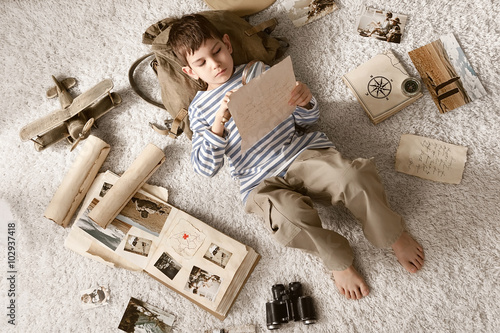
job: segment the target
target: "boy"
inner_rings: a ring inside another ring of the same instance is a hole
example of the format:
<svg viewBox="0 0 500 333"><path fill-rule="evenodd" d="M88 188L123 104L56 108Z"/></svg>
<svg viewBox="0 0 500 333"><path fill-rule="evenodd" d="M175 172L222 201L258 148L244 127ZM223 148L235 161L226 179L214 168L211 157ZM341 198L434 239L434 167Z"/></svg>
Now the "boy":
<svg viewBox="0 0 500 333"><path fill-rule="evenodd" d="M191 159L196 172L210 177L216 174L223 165L225 156L233 178L239 180L241 197L247 212L256 213L265 219L267 228L282 245L301 249L318 255L332 272L337 288L347 299L359 299L369 294L369 289L365 281L353 267L353 254L347 240L336 232L322 228L320 219L310 197L329 200L334 204L342 202L362 224L364 234L370 242L379 247L392 247L399 261L407 271L414 273L422 267L424 259L423 249L403 228L402 218L388 207L383 187L371 160L357 159L351 162L341 157L324 133L318 132L299 134L295 126L307 127L317 121L319 114L317 102L305 84L297 82L289 103L296 106L295 112L245 153L241 152L241 137L227 107L231 94L240 87L244 65L233 67L231 44L228 35L221 35L213 25L201 15L188 15L172 24L168 43L184 65L183 71L194 79L201 79L208 85L206 91L199 91L188 108L193 136ZM252 78L261 72L260 64L247 77Z"/></svg>

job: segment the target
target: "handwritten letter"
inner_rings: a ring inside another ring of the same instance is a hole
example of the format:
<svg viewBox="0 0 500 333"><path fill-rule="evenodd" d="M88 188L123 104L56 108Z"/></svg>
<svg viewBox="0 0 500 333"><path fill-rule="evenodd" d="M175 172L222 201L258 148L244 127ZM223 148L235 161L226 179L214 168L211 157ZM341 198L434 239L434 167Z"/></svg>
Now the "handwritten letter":
<svg viewBox="0 0 500 333"><path fill-rule="evenodd" d="M288 105L290 98L296 82L292 64L290 57L287 58L252 80L232 94L229 101L228 106L240 134L242 140L241 149L245 151L266 135L290 115L296 107Z"/></svg>
<svg viewBox="0 0 500 333"><path fill-rule="evenodd" d="M401 137L399 146L396 155L396 171L430 180L454 184L460 184L466 161L467 147L450 144L433 139L412 135L406 134Z"/></svg>

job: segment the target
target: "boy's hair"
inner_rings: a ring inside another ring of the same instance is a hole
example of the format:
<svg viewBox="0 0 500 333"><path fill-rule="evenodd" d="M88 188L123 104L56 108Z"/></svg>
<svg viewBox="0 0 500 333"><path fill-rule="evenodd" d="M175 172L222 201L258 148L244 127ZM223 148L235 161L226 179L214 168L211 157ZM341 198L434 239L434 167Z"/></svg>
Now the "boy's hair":
<svg viewBox="0 0 500 333"><path fill-rule="evenodd" d="M223 36L211 22L203 16L199 14L194 14L190 15L185 15L171 24L168 43L171 47L174 53L184 66L189 66L186 57L188 54L192 54L200 48L207 39L215 39L222 40Z"/></svg>

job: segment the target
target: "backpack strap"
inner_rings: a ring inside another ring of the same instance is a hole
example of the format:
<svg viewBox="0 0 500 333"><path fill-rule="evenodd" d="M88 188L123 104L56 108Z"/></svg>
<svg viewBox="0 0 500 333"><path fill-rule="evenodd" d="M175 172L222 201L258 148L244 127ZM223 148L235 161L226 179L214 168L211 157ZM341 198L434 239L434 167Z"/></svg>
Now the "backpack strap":
<svg viewBox="0 0 500 333"><path fill-rule="evenodd" d="M188 111L184 108L182 108L177 114L177 116L172 120L167 120L165 121L166 129L161 129L154 124L150 123L151 128L156 132L162 135L167 135L172 138L175 139L180 135L184 132L183 131L180 126L182 122L188 115Z"/></svg>
<svg viewBox="0 0 500 333"><path fill-rule="evenodd" d="M155 101L150 98L140 90L136 82L135 83L134 75L133 75L135 70L140 63L146 59L152 56L154 56L154 53L149 53L137 59L132 65L129 70L128 76L130 84L133 90L143 99L147 102L163 109L166 109L164 105L161 103Z"/></svg>
<svg viewBox="0 0 500 333"><path fill-rule="evenodd" d="M265 21L246 30L245 29L245 33L247 36L251 36L259 32L263 31L269 34L275 29L278 23L277 19L275 18L274 18L269 20Z"/></svg>

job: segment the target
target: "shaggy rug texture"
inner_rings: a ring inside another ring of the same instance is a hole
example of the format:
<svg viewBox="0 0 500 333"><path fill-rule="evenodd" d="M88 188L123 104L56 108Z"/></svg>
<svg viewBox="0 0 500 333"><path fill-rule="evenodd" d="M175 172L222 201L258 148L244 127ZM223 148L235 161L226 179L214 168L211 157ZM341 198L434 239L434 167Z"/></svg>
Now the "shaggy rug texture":
<svg viewBox="0 0 500 333"><path fill-rule="evenodd" d="M0 123L2 185L0 189L2 219L0 247L0 332L115 332L131 296L171 312L177 317L174 332L202 332L209 329L254 324L258 332L265 332L265 302L270 301L272 284L302 281L306 293L314 298L319 321L308 327L299 322L285 324L279 332L495 332L500 327L499 290L500 265L499 202L500 79L500 6L498 0L454 1L407 0L387 1L337 0L340 9L310 24L296 28L286 13L285 1L281 0L248 19L254 24L275 17L280 21L273 35L287 37L297 79L307 83L321 106L321 117L315 128L324 131L346 158L374 158L392 208L404 217L408 231L425 247L426 263L418 274L408 274L397 261L391 249L376 249L365 239L358 223L344 207L317 206L325 227L335 229L351 242L355 255L354 264L372 289L369 296L359 301L347 300L338 293L330 274L319 259L307 253L282 247L273 240L258 217L246 214L240 202L237 184L231 180L227 167L210 180L194 173L189 159L191 143L184 135L176 140L152 132L148 122L162 124L167 112L144 102L129 86L128 70L133 61L151 50L140 42L146 28L160 19L209 9L204 1L116 0L33 1L1 0L0 34L1 74ZM51 74L59 78L74 77L79 81L70 94L78 95L108 77L124 102L99 120L92 133L112 146L103 168L121 175L149 142L164 150L168 159L148 182L168 188L170 203L256 250L262 257L223 323L145 274L110 267L78 255L62 246L70 231L42 217L46 207L81 148L71 152L63 141L37 153L30 142L21 142L18 131L28 123L60 107L58 101L46 99L45 91L53 85ZM387 48L393 51L411 75L419 76L407 53L450 33L454 33L488 94L447 114L440 114L425 87L421 99L379 124L374 126L340 77ZM461 184L455 185L429 181L395 171L395 154L402 134L414 134L468 147L467 160ZM401 44L360 37L354 29L362 4L409 16ZM112 300L104 307L82 311L78 292L99 285L109 286ZM150 96L159 100L159 86L148 64L138 67L138 82ZM16 261L14 268L7 266L14 250ZM15 231L15 242L8 243L8 231ZM13 312L16 326L10 325ZM14 301L15 311L8 308Z"/></svg>

